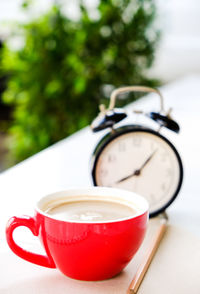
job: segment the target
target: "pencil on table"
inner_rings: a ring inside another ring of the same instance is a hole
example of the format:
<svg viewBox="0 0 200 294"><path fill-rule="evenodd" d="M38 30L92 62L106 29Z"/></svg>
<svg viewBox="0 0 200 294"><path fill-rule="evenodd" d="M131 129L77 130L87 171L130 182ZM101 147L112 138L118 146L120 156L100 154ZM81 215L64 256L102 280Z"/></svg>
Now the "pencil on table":
<svg viewBox="0 0 200 294"><path fill-rule="evenodd" d="M128 289L127 294L136 294L145 275L156 252L163 237L167 227L167 218L165 214L164 217L162 220L162 222L157 231L155 237L154 237L150 247L149 248L148 252L141 264L132 281Z"/></svg>

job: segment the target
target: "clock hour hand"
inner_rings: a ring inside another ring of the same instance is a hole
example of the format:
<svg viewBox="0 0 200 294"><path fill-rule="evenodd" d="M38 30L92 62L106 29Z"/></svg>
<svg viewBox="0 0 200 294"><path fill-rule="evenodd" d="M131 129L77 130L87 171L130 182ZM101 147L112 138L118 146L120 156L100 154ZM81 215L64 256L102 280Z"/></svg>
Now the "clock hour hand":
<svg viewBox="0 0 200 294"><path fill-rule="evenodd" d="M137 169L131 174L117 181L116 183L120 183L128 179L133 176L138 176L142 173L141 172L143 169L152 158L156 152L158 150L155 150L145 161L139 169Z"/></svg>
<svg viewBox="0 0 200 294"><path fill-rule="evenodd" d="M116 183L120 183L130 178L130 177L138 175L139 170L135 170L134 173L131 174L117 181Z"/></svg>

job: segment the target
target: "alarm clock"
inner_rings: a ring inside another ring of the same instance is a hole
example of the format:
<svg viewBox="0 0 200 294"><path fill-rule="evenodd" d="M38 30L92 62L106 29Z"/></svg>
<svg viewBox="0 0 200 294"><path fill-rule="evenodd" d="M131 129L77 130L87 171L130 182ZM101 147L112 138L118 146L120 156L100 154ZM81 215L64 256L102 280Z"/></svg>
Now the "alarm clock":
<svg viewBox="0 0 200 294"><path fill-rule="evenodd" d="M97 186L115 187L132 191L144 196L148 200L150 209L150 217L154 216L164 211L176 198L181 187L183 179L183 167L180 155L172 143L167 138L160 134L161 127L165 127L177 133L181 130L176 122L170 116L171 108L167 113L164 109L163 97L159 90L147 87L139 86L131 86L117 89L112 92L108 109L101 105L100 108L100 113L96 119L92 122L91 127L93 132L97 132L109 128L109 132L102 138L96 147L93 154L91 173L92 175L93 184ZM142 111L135 111L135 113L144 115L157 122L159 129L156 131L146 126L136 124L132 124L116 127L116 124L128 116L124 109L115 108L115 103L117 95L121 93L130 92L128 91L153 92L158 94L160 98L160 111L145 113Z"/></svg>

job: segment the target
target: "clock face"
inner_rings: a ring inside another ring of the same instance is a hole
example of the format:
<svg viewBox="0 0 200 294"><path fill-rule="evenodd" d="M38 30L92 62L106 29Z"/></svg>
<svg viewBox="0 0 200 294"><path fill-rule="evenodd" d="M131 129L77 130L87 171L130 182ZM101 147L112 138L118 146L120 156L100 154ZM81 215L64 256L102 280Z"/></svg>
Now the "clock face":
<svg viewBox="0 0 200 294"><path fill-rule="evenodd" d="M95 178L95 184L99 186L105 186L121 188L133 191L143 196L148 200L150 207L150 214L153 215L167 207L170 204L177 194L182 182L182 164L179 156L173 145L162 136L152 131L130 131L122 134L109 141L98 155L95 164L93 175Z"/></svg>

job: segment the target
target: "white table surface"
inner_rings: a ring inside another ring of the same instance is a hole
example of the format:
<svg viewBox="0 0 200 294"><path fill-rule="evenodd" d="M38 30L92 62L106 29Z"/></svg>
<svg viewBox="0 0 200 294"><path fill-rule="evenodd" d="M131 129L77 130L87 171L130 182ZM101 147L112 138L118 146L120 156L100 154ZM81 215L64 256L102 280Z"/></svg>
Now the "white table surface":
<svg viewBox="0 0 200 294"><path fill-rule="evenodd" d="M88 127L61 141L19 164L0 174L0 195L1 199L0 212L0 252L6 252L10 250L7 245L5 239L5 226L8 219L14 215L29 214L34 215L34 205L38 199L42 196L55 191L66 189L72 186L83 187L92 185L90 170L90 162L92 151L99 140L103 135L103 131L94 135ZM181 155L184 166L184 180L183 185L178 197L175 201L167 210L170 223L185 229L200 237L200 175L199 171L200 161L200 115L199 111L200 107L200 96L199 91L200 79L200 75L189 76L162 87L161 90L164 96L166 108L173 107L172 116L180 123L181 131L178 135L168 130L163 130L161 133L171 140ZM136 109L157 110L159 105L158 98L152 94L128 106L128 110ZM148 119L138 116L137 121L156 128L156 124ZM18 238L24 239L24 232L19 230ZM1 279L0 281L0 290L1 288Z"/></svg>

